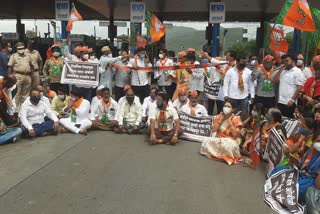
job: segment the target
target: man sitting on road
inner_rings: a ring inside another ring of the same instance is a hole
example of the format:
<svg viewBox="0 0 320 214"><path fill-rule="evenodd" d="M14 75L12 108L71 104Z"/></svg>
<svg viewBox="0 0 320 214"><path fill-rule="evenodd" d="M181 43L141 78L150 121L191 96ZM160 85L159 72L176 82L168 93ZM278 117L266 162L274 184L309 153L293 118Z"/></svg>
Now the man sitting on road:
<svg viewBox="0 0 320 214"><path fill-rule="evenodd" d="M19 115L22 125L23 135L31 137L39 137L54 133L56 134L58 130L59 124L58 119L54 113L47 104L42 101L41 98L39 89L36 88L31 90L30 98L25 101L22 106ZM50 120L45 121L45 114Z"/></svg>
<svg viewBox="0 0 320 214"><path fill-rule="evenodd" d="M156 107L151 111L150 118L150 144L154 145L157 144L168 144L175 145L178 141L178 136L180 132L180 121L177 112L174 107L168 105L169 97L166 93L159 93L157 97Z"/></svg>
<svg viewBox="0 0 320 214"><path fill-rule="evenodd" d="M131 88L126 91L126 99L124 100L119 108L119 114L117 119L118 119L119 128L115 129L115 132L118 133L139 134L141 133L138 131L144 127L144 125L141 121L142 115L142 106L139 100L140 99L135 99L135 96L133 91Z"/></svg>
<svg viewBox="0 0 320 214"><path fill-rule="evenodd" d="M197 92L198 91L191 91L189 97L190 102L189 103L188 105L184 105L181 109L181 111L194 117L201 117L208 116L207 109L202 105L198 103L198 100L199 96Z"/></svg>
<svg viewBox="0 0 320 214"><path fill-rule="evenodd" d="M51 105L51 109L52 109L59 119L68 117L68 113L64 112L63 110L65 106L67 106L69 98L68 94L68 90L66 87L62 86L58 89L58 94L57 96L53 98Z"/></svg>
<svg viewBox="0 0 320 214"><path fill-rule="evenodd" d="M109 131L114 129L117 123L115 119L118 109L118 105L116 101L112 99L110 95L110 91L108 88L105 88L101 89L101 94L102 98L97 102L96 102L92 108L91 114L90 118L93 124L93 128L99 129L102 130Z"/></svg>
<svg viewBox="0 0 320 214"><path fill-rule="evenodd" d="M186 91L182 88L181 87L178 91L178 99L176 99L173 103L173 107L178 111L182 110L181 109L184 105L188 105L189 104L189 100L186 94Z"/></svg>
<svg viewBox="0 0 320 214"><path fill-rule="evenodd" d="M68 104L63 110L64 112L69 113L70 113L70 117L66 118L60 119L60 124L65 128L74 133L86 135L87 133L87 129L89 129L92 125L92 123L89 118L90 105L89 101L84 99L79 89L74 88L76 89L71 90L70 94L70 98L68 100Z"/></svg>

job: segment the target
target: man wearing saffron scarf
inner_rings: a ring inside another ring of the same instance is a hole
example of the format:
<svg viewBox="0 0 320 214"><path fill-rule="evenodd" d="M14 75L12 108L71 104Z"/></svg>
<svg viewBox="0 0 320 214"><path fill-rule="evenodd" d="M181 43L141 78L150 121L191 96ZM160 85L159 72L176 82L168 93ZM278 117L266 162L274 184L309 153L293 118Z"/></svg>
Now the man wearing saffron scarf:
<svg viewBox="0 0 320 214"><path fill-rule="evenodd" d="M151 111L150 120L150 145L161 144L169 144L174 145L178 143L178 138L181 133L180 128L180 121L176 109L168 104L169 98L168 94L163 93L159 93L157 97L157 107Z"/></svg>
<svg viewBox="0 0 320 214"><path fill-rule="evenodd" d="M195 90L190 92L189 99L190 100L189 104L185 104L181 109L181 111L194 117L201 117L208 116L208 113L206 108L202 105L198 103L199 101L199 94Z"/></svg>
<svg viewBox="0 0 320 214"><path fill-rule="evenodd" d="M243 120L248 117L249 103L250 98L252 103L254 98L255 94L254 84L251 78L252 71L245 67L247 61L246 57L237 57L237 63L235 67L229 69L226 73L224 81L224 86L223 90L225 99L226 100L230 99L234 106L238 107L241 112L241 119Z"/></svg>
<svg viewBox="0 0 320 214"><path fill-rule="evenodd" d="M278 71L274 69L273 62L273 57L270 55L266 55L263 60L263 64L258 67L258 68L253 70L251 77L253 81L257 80L257 86L256 90L255 103L261 103L263 104L265 108L269 109L275 107L276 103L275 89L273 81Z"/></svg>
<svg viewBox="0 0 320 214"><path fill-rule="evenodd" d="M174 71L172 75L173 78L176 83L176 89L172 98L172 101L176 100L178 97L178 93L179 89L183 89L188 95L190 88L190 73L185 69L178 69ZM178 53L178 65L182 65L180 66L186 65L187 58L186 57L187 53L184 51L182 51Z"/></svg>
<svg viewBox="0 0 320 214"><path fill-rule="evenodd" d="M90 118L93 124L93 128L102 130L107 131L111 131L116 126L117 122L115 119L118 109L118 105L116 101L111 98L110 94L110 90L107 88L103 88L101 91L101 99L95 103L95 104L92 109Z"/></svg>
<svg viewBox="0 0 320 214"><path fill-rule="evenodd" d="M68 105L63 109L63 111L70 114L70 117L66 118L60 119L60 124L65 128L74 133L86 135L87 133L87 129L88 129L92 126L92 122L89 118L90 105L89 101L84 99L79 89L72 89L70 93L70 97L68 101Z"/></svg>
<svg viewBox="0 0 320 214"><path fill-rule="evenodd" d="M172 79L172 70L157 70L154 72L154 76L156 80L157 78L159 89L166 92L169 96L170 97L172 97L174 92L174 87ZM160 49L159 52L159 61L157 61L156 66L173 66L173 61L167 57L168 53L167 49Z"/></svg>

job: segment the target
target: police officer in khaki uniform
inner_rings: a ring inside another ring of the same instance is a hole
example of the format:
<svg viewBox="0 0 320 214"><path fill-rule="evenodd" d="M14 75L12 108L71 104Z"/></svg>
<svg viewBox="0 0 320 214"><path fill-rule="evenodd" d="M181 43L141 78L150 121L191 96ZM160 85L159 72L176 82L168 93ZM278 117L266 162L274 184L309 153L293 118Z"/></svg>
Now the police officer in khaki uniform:
<svg viewBox="0 0 320 214"><path fill-rule="evenodd" d="M29 40L27 44L27 48L25 51L25 53L30 55L31 62L33 66L34 70L31 75L32 88L34 88L40 84L40 71L42 71L43 62L41 57L38 51L34 49L35 42L33 41L35 40Z"/></svg>
<svg viewBox="0 0 320 214"><path fill-rule="evenodd" d="M16 86L17 88L17 92L15 96L16 110L18 113L19 111L21 106L25 100L29 95L31 90L31 74L33 69L30 57L30 55L25 53L25 48L24 43L20 42L19 41L16 45L17 53L12 54L10 57L8 64L8 74L14 73L16 77L17 81Z"/></svg>

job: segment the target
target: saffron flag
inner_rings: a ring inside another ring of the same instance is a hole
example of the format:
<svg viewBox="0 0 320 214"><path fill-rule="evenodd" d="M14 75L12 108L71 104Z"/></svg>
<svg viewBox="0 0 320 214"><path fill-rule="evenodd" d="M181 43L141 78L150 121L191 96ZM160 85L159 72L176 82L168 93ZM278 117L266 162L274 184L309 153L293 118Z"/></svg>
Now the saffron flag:
<svg viewBox="0 0 320 214"><path fill-rule="evenodd" d="M143 47L143 48L147 45L147 41L143 36L138 33L137 32L136 39L136 48Z"/></svg>
<svg viewBox="0 0 320 214"><path fill-rule="evenodd" d="M281 61L281 56L285 54L287 54L289 46L285 36L284 30L282 26L280 25L274 25L268 22L266 22L265 25L266 33L265 38L264 47L272 51L273 55L274 56L276 61L279 62Z"/></svg>
<svg viewBox="0 0 320 214"><path fill-rule="evenodd" d="M160 20L152 13L148 11L147 12L146 21L148 37L150 37L152 42L156 42L160 41L160 39L164 36L166 32L166 28Z"/></svg>
<svg viewBox="0 0 320 214"><path fill-rule="evenodd" d="M253 131L255 132L252 135L252 140L249 146L248 152L249 152L248 156L251 158L253 167L256 169L260 162L260 159L261 145L260 146L261 139L260 126Z"/></svg>
<svg viewBox="0 0 320 214"><path fill-rule="evenodd" d="M286 0L285 4L280 13L276 22L278 24L290 26L305 32L314 32L316 29L313 20L311 12L308 4L306 0Z"/></svg>
<svg viewBox="0 0 320 214"><path fill-rule="evenodd" d="M74 3L72 3L72 7L69 18L66 29L68 33L69 32L72 30L73 24L75 21L79 21L83 20L82 16L79 13L75 7Z"/></svg>

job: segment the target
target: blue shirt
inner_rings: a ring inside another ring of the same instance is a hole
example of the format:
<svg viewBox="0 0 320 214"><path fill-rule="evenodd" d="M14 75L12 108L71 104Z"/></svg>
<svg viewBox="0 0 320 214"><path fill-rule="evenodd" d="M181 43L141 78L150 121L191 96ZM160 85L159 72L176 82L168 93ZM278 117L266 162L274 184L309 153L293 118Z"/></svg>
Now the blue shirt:
<svg viewBox="0 0 320 214"><path fill-rule="evenodd" d="M7 52L3 50L0 53L0 76L7 76L7 70L9 58L9 56L8 52Z"/></svg>

